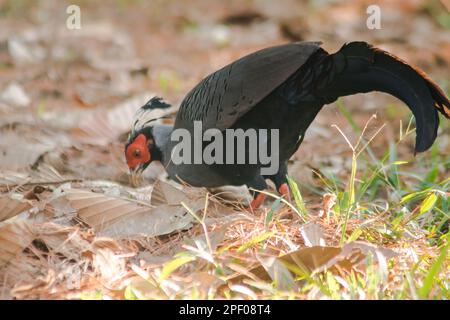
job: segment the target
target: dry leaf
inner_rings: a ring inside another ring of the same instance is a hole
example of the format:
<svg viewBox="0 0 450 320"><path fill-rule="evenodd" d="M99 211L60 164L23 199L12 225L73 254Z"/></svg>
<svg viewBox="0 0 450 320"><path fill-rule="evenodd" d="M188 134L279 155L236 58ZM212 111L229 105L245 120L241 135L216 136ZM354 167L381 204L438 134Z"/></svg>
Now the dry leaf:
<svg viewBox="0 0 450 320"><path fill-rule="evenodd" d="M126 272L125 267L125 257L115 253L109 249L94 249L93 265L95 270L101 274L102 279L111 283L115 281L118 278L122 278Z"/></svg>
<svg viewBox="0 0 450 320"><path fill-rule="evenodd" d="M323 266L329 261L340 253L342 249L335 247L329 247L316 246L308 248L304 248L280 257L281 260L288 263L293 264L297 266L304 271L308 273L311 273Z"/></svg>
<svg viewBox="0 0 450 320"><path fill-rule="evenodd" d="M1 192L7 192L11 190L14 186L19 185L25 183L29 181L29 175L24 173L20 173L13 171L7 170L3 170L1 171L0 172L0 188Z"/></svg>
<svg viewBox="0 0 450 320"><path fill-rule="evenodd" d="M354 269L363 273L365 269L365 260L370 253L375 261L373 262L384 264L388 260L398 255L390 249L377 246L367 242L356 241L351 243L345 244L342 248L340 253L331 259L325 264L314 271L318 272L335 267L340 271L349 272Z"/></svg>
<svg viewBox="0 0 450 320"><path fill-rule="evenodd" d="M250 203L253 199L250 193L248 188L245 186L221 186L223 187L211 188L209 189L214 196L214 197L219 198L221 202L225 203L234 204Z"/></svg>
<svg viewBox="0 0 450 320"><path fill-rule="evenodd" d="M145 279L140 276L134 276L128 280L130 288L131 289L127 289L132 291L133 295L137 297L139 299L145 300L150 299L158 299L160 293L158 292L159 288L155 286L149 281Z"/></svg>
<svg viewBox="0 0 450 320"><path fill-rule="evenodd" d="M275 283L277 287L277 289L286 291L291 290L296 290L296 285L293 277L290 272L287 268L282 261L275 257L265 257L258 254L256 257L270 277Z"/></svg>
<svg viewBox="0 0 450 320"><path fill-rule="evenodd" d="M82 143L87 144L97 145L104 146L108 145L112 141L116 141L120 133L114 131L108 120L104 114L104 110L97 110L90 113L83 118L80 122L79 126L71 131L72 138Z"/></svg>
<svg viewBox="0 0 450 320"><path fill-rule="evenodd" d="M334 247L315 246L308 248L303 248L280 257L270 257L270 261L274 266L277 262L282 262L287 266L293 267L303 273L308 274L320 272L328 270L334 273L346 273L352 270L360 272L364 272L364 263L367 256L372 253L375 262L380 262L382 269L388 259L397 256L395 252L389 249L375 246L369 243L359 242L355 242L344 245L342 248ZM265 263L259 258L261 265L248 271L258 278L265 280L274 279L273 271L269 268L270 264ZM244 276L240 276L230 279L234 282L240 280ZM286 276L284 279L288 279Z"/></svg>
<svg viewBox="0 0 450 320"><path fill-rule="evenodd" d="M119 134L120 134L130 131L130 125L135 115L135 112L148 101L156 95L150 92L145 92L133 97L128 99L114 107L107 113L107 117L108 121L113 129ZM152 111L150 115L153 119L169 115L177 111L178 106L172 106L166 109L156 109Z"/></svg>
<svg viewBox="0 0 450 320"><path fill-rule="evenodd" d="M104 146L117 140L120 135L129 131L135 112L151 98L155 96L153 93L146 92L130 98L122 102L110 110L97 110L90 112L83 118L82 118L78 127L72 131L73 137L82 143L86 143ZM177 108L175 105L166 109L157 109L150 115L154 118L168 115L175 112Z"/></svg>
<svg viewBox="0 0 450 320"><path fill-rule="evenodd" d="M69 259L76 261L80 260L82 253L90 249L90 243L82 236L79 228L73 227L65 227L58 224L50 223L45 223L40 225L35 225L33 231L35 238L41 240L51 252L60 254Z"/></svg>
<svg viewBox="0 0 450 320"><path fill-rule="evenodd" d="M158 180L154 185L151 195L151 205L156 206L164 204L165 205L179 205L188 199L185 193L181 190L169 183Z"/></svg>
<svg viewBox="0 0 450 320"><path fill-rule="evenodd" d="M148 236L154 236L171 233L173 231L185 228L193 221L193 217L180 205L161 205L157 207L128 198L109 196L99 193L76 189L67 189L67 197L72 207L78 212L78 217L92 227L102 236L120 237L140 234L144 234ZM189 208L195 212L204 207L204 199L190 199L186 198L185 201Z"/></svg>
<svg viewBox="0 0 450 320"><path fill-rule="evenodd" d="M31 202L27 200L22 199L22 197L12 197L12 196L8 196L0 197L0 222L4 221L32 208Z"/></svg>
<svg viewBox="0 0 450 320"><path fill-rule="evenodd" d="M331 193L327 193L323 195L323 204L322 202L323 207L321 211L320 209L319 216L321 217L326 216L324 217L328 217L332 209L336 203L336 199L337 199L336 195Z"/></svg>
<svg viewBox="0 0 450 320"><path fill-rule="evenodd" d="M31 231L28 225L25 221L17 219L12 219L0 223L0 267L7 263L30 244L33 240L33 236Z"/></svg>
<svg viewBox="0 0 450 320"><path fill-rule="evenodd" d="M60 141L55 140L50 140L50 138L32 139L8 131L1 133L2 138L0 140L0 159L0 169L10 170L27 168L36 162L41 155L54 149Z"/></svg>
<svg viewBox="0 0 450 320"><path fill-rule="evenodd" d="M324 234L322 229L321 226L314 222L312 222L301 226L300 231L303 238L306 246L308 247L319 246L325 246Z"/></svg>

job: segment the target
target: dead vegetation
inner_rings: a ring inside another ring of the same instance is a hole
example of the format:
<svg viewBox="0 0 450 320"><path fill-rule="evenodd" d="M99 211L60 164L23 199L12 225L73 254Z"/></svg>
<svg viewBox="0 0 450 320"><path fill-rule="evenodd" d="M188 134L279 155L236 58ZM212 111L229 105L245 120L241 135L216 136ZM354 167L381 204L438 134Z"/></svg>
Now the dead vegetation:
<svg viewBox="0 0 450 320"><path fill-rule="evenodd" d="M409 115L400 102L379 94L346 98L321 113L290 165L290 174L300 185L290 206L275 196L257 213L244 209L246 193L242 189L213 192L170 184L157 164L150 167L140 188L132 188L122 151L134 111L156 93L175 104L167 113L173 115L182 96L203 76L243 54L262 47L291 40L323 40L331 52L345 42L361 38L381 46L422 67L447 90L450 58L448 14L442 1L378 2L383 9L383 29L369 32L365 27L365 9L370 1L335 2L271 1L248 2L196 1L191 6L172 1L152 1L150 5L134 1L118 1L114 7L92 2L78 1L82 9L82 30L72 31L65 28L66 5L63 1L33 2L0 0L0 299L138 299L227 298L364 299L449 299L450 273L448 223L450 208L450 125L444 122L433 150L413 158ZM336 124L350 141L356 141L363 131L361 127L374 112L381 114L365 129L364 143L386 123L386 125L354 163L346 142L331 125Z"/></svg>

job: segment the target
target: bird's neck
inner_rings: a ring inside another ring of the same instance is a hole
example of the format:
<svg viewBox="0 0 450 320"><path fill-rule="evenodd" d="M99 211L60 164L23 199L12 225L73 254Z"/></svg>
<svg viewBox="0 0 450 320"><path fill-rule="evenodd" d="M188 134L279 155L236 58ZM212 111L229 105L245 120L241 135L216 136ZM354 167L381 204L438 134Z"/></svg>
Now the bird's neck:
<svg viewBox="0 0 450 320"><path fill-rule="evenodd" d="M160 124L162 125L157 125L153 127L153 138L154 136L156 146L160 149L161 155L161 163L165 166L167 165L170 159L170 137L173 130L173 125L164 125Z"/></svg>

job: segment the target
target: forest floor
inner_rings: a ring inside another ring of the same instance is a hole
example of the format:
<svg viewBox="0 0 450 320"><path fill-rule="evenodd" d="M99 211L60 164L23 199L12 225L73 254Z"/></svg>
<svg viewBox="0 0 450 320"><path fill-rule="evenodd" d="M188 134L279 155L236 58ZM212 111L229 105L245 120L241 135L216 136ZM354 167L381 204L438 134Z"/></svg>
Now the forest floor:
<svg viewBox="0 0 450 320"><path fill-rule="evenodd" d="M321 40L329 53L338 50L346 41L363 40L383 48L426 71L448 94L450 86L450 15L444 1L375 1L381 8L382 26L378 31L366 28L366 10L374 1L197 1L165 1L113 0L109 2L71 1L81 7L81 30L67 29L66 1L0 1L0 299L263 299L450 299L449 217L450 209L450 122L442 117L437 141L429 151L413 156L415 132L409 110L400 101L379 92L343 98L323 109L307 133L305 140L289 164L293 200L289 204L274 193L258 211L245 210L246 202L226 199L243 191L239 189L213 195L205 190L178 186L164 180L164 171L156 164L149 167L140 186L132 185L124 156L124 146L135 110L156 94L177 107L186 93L206 75L241 56L261 48L290 41Z"/></svg>

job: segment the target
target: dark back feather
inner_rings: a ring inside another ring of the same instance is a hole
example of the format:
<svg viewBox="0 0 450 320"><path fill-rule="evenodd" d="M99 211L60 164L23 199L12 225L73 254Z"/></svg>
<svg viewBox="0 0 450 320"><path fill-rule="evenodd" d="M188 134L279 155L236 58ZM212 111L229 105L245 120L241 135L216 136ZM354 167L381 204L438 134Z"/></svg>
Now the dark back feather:
<svg viewBox="0 0 450 320"><path fill-rule="evenodd" d="M321 42L298 42L267 48L248 55L234 62L211 74L204 79L186 95L180 107L175 124L175 128L192 126L193 121L202 121L203 129L216 128L223 130L230 127L240 118L285 81L301 67L320 47Z"/></svg>

